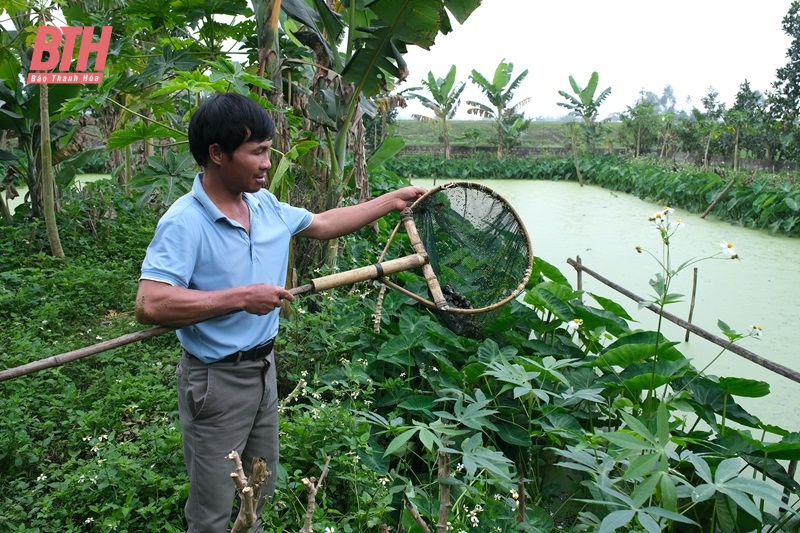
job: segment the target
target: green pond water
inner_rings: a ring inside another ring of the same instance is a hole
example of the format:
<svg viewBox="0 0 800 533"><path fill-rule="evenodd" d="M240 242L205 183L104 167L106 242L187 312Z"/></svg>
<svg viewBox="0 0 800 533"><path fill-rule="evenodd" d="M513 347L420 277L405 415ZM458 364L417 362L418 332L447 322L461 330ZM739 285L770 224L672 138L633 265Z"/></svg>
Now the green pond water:
<svg viewBox="0 0 800 533"><path fill-rule="evenodd" d="M79 188L90 182L106 179L110 179L112 175L106 174L83 174L76 177L73 186ZM15 208L22 204L27 193L28 189L24 187L20 187L18 190L19 195L14 199L7 202L10 211L13 215ZM3 194L3 200L5 200L5 194Z"/></svg>
<svg viewBox="0 0 800 533"><path fill-rule="evenodd" d="M716 321L721 320L737 331L746 333L754 323L763 326L763 338L741 340L740 345L765 359L800 372L800 355L797 348L800 337L800 239L770 235L766 232L733 226L726 222L677 209L672 217L682 219L686 225L670 240L673 268L690 259L710 256L720 251L722 241L732 242L741 260L714 259L698 262L698 281L692 323L722 338ZM499 193L518 213L530 235L535 255L557 266L575 287L578 274L566 261L579 255L583 265L646 300L654 294L648 282L661 270L653 257L635 252L638 245L661 258L661 238L648 218L664 206L643 201L634 196L570 182L507 180L475 180ZM800 430L800 420L795 403L800 384L728 351L720 357L706 370L708 374L761 380L771 384L771 394L763 398L737 398L737 402L764 421L795 431ZM693 335L684 343L685 330L667 321L662 330L671 341L682 341L677 347L700 370L723 350L715 344ZM656 329L657 315L592 277L583 274L583 289L611 299L622 305L642 328ZM689 267L674 279L670 292L685 294L684 301L667 307L667 311L683 319L688 318L693 272ZM434 181L415 179L414 184L428 188L434 186Z"/></svg>

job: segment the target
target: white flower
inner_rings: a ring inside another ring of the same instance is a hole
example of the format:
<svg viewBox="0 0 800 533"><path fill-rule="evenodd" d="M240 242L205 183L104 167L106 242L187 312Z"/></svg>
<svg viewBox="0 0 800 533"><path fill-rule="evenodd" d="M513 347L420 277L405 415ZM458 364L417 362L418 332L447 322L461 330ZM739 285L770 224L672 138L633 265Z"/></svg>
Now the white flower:
<svg viewBox="0 0 800 533"><path fill-rule="evenodd" d="M378 481L382 486L386 486L388 484L389 480L387 477L380 477Z"/></svg>
<svg viewBox="0 0 800 533"><path fill-rule="evenodd" d="M738 254L733 247L733 244L725 241L723 241L720 245L722 249L722 253L734 259L738 258Z"/></svg>
<svg viewBox="0 0 800 533"><path fill-rule="evenodd" d="M681 219L677 219L676 221L669 224L668 231L673 232L685 227L685 223Z"/></svg>
<svg viewBox="0 0 800 533"><path fill-rule="evenodd" d="M582 319L575 318L567 323L566 327L569 334L572 334L579 329L579 328L582 324Z"/></svg>
<svg viewBox="0 0 800 533"><path fill-rule="evenodd" d="M751 330L750 335L754 337L761 338L763 334L763 330L762 326L755 324L750 326Z"/></svg>
<svg viewBox="0 0 800 533"><path fill-rule="evenodd" d="M335 529L333 527L329 526L325 528L324 532L327 533L335 533Z"/></svg>
<svg viewBox="0 0 800 533"><path fill-rule="evenodd" d="M43 474L41 474L37 477L37 481L45 481L47 478L47 476Z"/></svg>

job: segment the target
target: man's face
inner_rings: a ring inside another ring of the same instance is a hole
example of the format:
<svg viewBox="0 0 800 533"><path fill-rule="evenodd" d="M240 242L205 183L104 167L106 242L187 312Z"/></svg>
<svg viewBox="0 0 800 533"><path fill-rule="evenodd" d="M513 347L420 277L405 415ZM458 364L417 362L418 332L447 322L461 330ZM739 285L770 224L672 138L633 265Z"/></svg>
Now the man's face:
<svg viewBox="0 0 800 533"><path fill-rule="evenodd" d="M272 139L261 141L246 141L233 152L230 157L223 154L221 171L226 183L230 189L239 192L256 192L262 188L266 182L267 172L271 166L270 157L270 148L272 144Z"/></svg>

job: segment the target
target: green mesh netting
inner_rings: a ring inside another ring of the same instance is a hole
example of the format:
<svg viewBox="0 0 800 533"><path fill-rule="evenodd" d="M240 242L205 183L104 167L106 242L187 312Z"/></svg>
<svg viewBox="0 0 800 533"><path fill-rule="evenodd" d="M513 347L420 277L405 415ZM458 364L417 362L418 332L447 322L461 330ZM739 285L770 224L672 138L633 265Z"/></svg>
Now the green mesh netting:
<svg viewBox="0 0 800 533"><path fill-rule="evenodd" d="M476 337L487 323L494 319L503 305L521 293L530 277L533 255L528 234L513 208L499 195L487 187L474 183L462 182L443 185L431 190L411 206L414 222L450 310L436 312L449 328L460 335Z"/></svg>

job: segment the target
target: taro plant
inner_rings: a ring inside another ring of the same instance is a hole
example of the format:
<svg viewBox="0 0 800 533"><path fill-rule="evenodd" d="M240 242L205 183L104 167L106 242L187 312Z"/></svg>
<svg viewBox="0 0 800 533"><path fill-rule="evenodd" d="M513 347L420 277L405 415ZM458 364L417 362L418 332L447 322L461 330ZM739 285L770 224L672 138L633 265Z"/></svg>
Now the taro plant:
<svg viewBox="0 0 800 533"><path fill-rule="evenodd" d="M597 383L603 386L601 394L614 409L605 418L605 427L595 424L591 431L564 446L553 446L552 451L563 459L558 465L584 473L582 484L586 492L576 498L587 506L576 517L583 530L712 531L750 530L758 525L787 523L797 512L783 501L779 487L795 493L798 486L769 451L781 448L780 459L797 457L796 436L783 429L767 426L735 403L734 396L756 396L768 394L768 385L754 380L714 377L694 368L678 350L660 334L661 314L657 331L627 333L602 349L588 364L599 372ZM661 235L662 254L651 254L662 269L650 283L655 291L653 301L661 310L681 297L669 291L672 279L681 271L697 261L714 257L738 258L731 244L723 241L721 251L704 259L691 259L675 267L671 253L672 239L684 224L670 219L673 211L667 207L649 218ZM731 342L762 335L760 326L752 326L748 334L738 334L721 321L721 329ZM776 443L751 438L749 432L732 427L731 422L782 438ZM578 333L588 349L595 339L581 330L585 324L579 321ZM548 301L547 307L565 313L566 306Z"/></svg>
<svg viewBox="0 0 800 533"><path fill-rule="evenodd" d="M379 473L394 480L399 505L407 509L396 519L403 524L475 524L504 531L525 528L547 531L555 528L588 531L635 530L725 531L750 528L755 524L782 524L793 518L795 503L782 503L780 489L796 492L798 487L779 460L797 459L796 433L764 424L736 403L735 396L768 394L767 384L741 378L715 377L695 368L660 331L630 330L630 317L619 304L595 294L575 290L556 268L537 257L533 280L523 300L508 305L480 340L455 336L402 297L388 293L381 325L385 332L361 338L365 373L374 385L370 408L359 413L372 427L370 440L372 463L381 465ZM667 306L679 297L670 291L672 278L699 258L675 266L669 249L681 225L666 208L650 219L659 231L664 255L656 258L663 271L653 280L654 302ZM731 342L761 334L757 326L744 335L722 326ZM503 512L489 507L487 493L513 505ZM713 257L735 258L737 254L726 242ZM764 432L760 440L739 426ZM768 434L779 438L770 443Z"/></svg>

